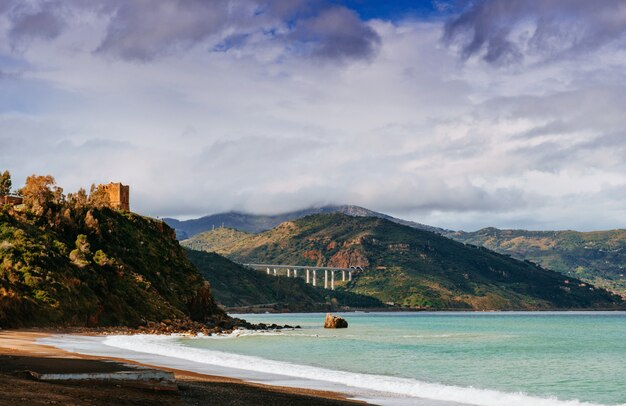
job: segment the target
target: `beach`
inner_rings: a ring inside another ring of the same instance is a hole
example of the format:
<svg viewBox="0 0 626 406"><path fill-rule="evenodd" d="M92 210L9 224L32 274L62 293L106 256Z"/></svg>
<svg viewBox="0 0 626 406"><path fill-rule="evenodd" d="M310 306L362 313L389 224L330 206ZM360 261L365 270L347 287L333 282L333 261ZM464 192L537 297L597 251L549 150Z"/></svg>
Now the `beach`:
<svg viewBox="0 0 626 406"><path fill-rule="evenodd" d="M298 328L277 330L236 330L230 333L212 335L158 334L129 334L122 329L106 333L70 330L42 331L0 331L0 356L10 355L30 358L13 360L13 369L0 372L14 380L1 395L0 404L32 395L29 389L62 385L55 390L45 389L46 396L58 396L71 388L76 399L94 392L105 399L114 394L118 403L215 404L354 404L358 402L381 405L457 406L462 405L495 406L568 406L625 405L626 398L621 379L626 371L625 355L626 312L430 312L414 313L380 312L340 313L350 323L347 329L326 329L322 327L324 313L237 315L255 323L276 323L302 326ZM80 359L98 362L113 361L146 366L174 373L179 389L176 393L125 387L111 392L100 385L45 383L24 379L22 363L43 362L37 358L43 358L62 369L63 359Z"/></svg>
<svg viewBox="0 0 626 406"><path fill-rule="evenodd" d="M237 379L202 374L150 365L146 366L173 372L180 390L174 391L160 391L123 385L113 382L42 382L34 380L23 372L30 369L43 368L67 369L67 373L73 370L66 365L68 360L79 359L91 361L85 370L101 368L103 363L113 361L121 363L140 364L134 361L112 357L88 355L70 352L48 345L41 344L36 341L56 336L55 330L0 330L0 404L23 405L56 404L72 404L107 405L111 404L192 405L210 404L215 405L241 405L256 404L279 405L348 405L361 403L348 400L340 393L254 384Z"/></svg>

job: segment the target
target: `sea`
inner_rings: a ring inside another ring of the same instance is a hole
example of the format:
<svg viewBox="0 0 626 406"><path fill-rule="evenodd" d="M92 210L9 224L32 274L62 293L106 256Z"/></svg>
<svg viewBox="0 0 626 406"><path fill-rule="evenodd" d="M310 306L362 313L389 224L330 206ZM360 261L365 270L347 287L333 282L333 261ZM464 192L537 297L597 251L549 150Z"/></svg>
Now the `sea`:
<svg viewBox="0 0 626 406"><path fill-rule="evenodd" d="M43 340L48 344L83 353L114 355L145 362L218 375L224 375L267 384L339 391L353 398L383 405L482 405L487 406L546 405L626 405L626 312L390 312L354 313L338 313L349 322L348 329L323 329L325 313L233 315L255 323L288 325L300 328L261 332L241 331L222 336L200 337L143 335L96 337L57 336Z"/></svg>

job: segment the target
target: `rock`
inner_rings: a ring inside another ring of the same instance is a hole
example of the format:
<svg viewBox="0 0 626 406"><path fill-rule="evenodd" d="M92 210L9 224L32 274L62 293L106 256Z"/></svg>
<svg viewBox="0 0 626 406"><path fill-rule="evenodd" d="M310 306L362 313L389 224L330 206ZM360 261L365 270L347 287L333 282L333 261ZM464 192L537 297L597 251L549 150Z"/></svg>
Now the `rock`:
<svg viewBox="0 0 626 406"><path fill-rule="evenodd" d="M344 319L338 316L331 315L330 313L327 313L324 325L324 328L347 328L348 326L348 322Z"/></svg>

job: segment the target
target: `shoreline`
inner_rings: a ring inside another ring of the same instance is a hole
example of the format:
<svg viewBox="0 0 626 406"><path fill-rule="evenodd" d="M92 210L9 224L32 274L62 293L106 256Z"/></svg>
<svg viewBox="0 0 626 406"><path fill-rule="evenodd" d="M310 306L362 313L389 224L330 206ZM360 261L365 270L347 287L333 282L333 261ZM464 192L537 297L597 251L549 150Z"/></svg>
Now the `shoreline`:
<svg viewBox="0 0 626 406"><path fill-rule="evenodd" d="M264 400L260 403L212 403L217 404L294 404L273 401L284 395L298 398L297 404L359 404L443 406L478 404L485 406L538 404L546 406L595 404L596 399L561 391L558 386L547 392L526 392L524 385L511 388L492 386L474 387L471 381L460 385L441 383L434 379L404 378L384 371L378 372L353 372L339 368L326 367L304 362L293 363L291 357L275 359L269 355L274 342L260 339L261 351L251 353L232 351L230 345L216 344L222 340L251 335L282 335L266 331L253 331L229 334L219 337L188 336L184 334L126 334L116 331L104 331L100 329L35 328L16 330L0 330L0 404L3 404L2 354L90 359L102 361L107 360L145 366L174 373L177 380L188 386L194 383L215 386L226 385L231 396L238 396L247 391L259 395L262 391ZM613 314L621 321L626 312L599 311L593 312L571 311L567 312L506 312L509 316L535 314L541 318L539 326L551 322L542 315L605 315L601 320L611 321ZM319 328L314 318L297 319L305 328ZM474 312L475 317L486 318L498 317L498 312ZM566 328L578 325L562 317ZM217 340L215 346L202 344L203 340ZM294 336L320 337L306 332ZM259 321L285 322L266 317ZM451 315L470 314L451 311ZM387 312L387 317L394 317L395 312ZM463 319L473 325L472 317ZM264 356L264 348L268 349L268 356ZM577 320L594 321L585 317ZM313 345L315 351L323 347ZM431 312L432 317L442 312ZM299 344L291 350L298 351ZM198 344L192 344L198 338Z"/></svg>
<svg viewBox="0 0 626 406"><path fill-rule="evenodd" d="M302 404L357 405L366 403L362 401L349 399L348 395L338 392L292 387L268 385L225 376L212 375L151 364L113 356L95 355L90 355L69 351L50 345L40 343L36 341L63 335L53 329L24 329L22 330L0 330L0 357L18 358L24 360L45 358L49 362L55 364L55 360L78 359L105 362L111 361L126 364L142 366L174 373L177 382L182 386L201 387L210 393L217 385L220 392L229 392L233 397L232 402L225 399L222 403L218 402L213 404L248 404L245 402L241 403L237 400L244 396L256 395L264 401L274 404L290 404L294 402ZM38 386L64 385L25 380L26 388ZM14 384L18 384L15 370L13 374L0 373ZM91 382L69 383L69 387L83 387L92 386ZM43 403L48 392L53 392L47 390L38 394L37 398ZM160 394L170 402L172 394ZM150 393L150 398L161 395L154 393ZM120 390L119 385L111 384L115 389ZM0 392L0 400L7 394ZM91 334L79 334L87 337Z"/></svg>
<svg viewBox="0 0 626 406"><path fill-rule="evenodd" d="M583 313L616 312L626 312L626 307L622 308L560 308L538 309L492 309L488 310L466 309L432 309L376 308L342 310L344 309L329 311L270 311L267 309L256 311L245 311L246 307L225 307L224 309L230 315L246 315L281 314L311 314L334 313L344 313L348 314L353 313L431 313L435 314L440 313L537 313L564 313L579 312Z"/></svg>
<svg viewBox="0 0 626 406"><path fill-rule="evenodd" d="M597 400L580 393L576 397L557 386L548 391L537 392L517 384L513 389L494 386L474 386L471 380L461 385L437 382L444 376L440 374L430 379L417 379L364 369L360 372L315 365L293 352L294 357L271 357L272 351L287 351L262 338L256 343L262 346L255 352L233 351L228 342L218 342L248 335L282 335L277 332L253 331L209 337L180 334L126 334L118 332L86 329L69 331L65 328L36 328L17 330L0 330L0 404L4 404L2 374L3 354L8 353L20 355L91 359L100 362L107 360L145 366L174 373L182 388L182 393L194 383L208 385L214 388L220 385L227 386L230 396L247 396L244 403L213 402L212 404L331 404L342 405L358 403L403 406L454 406L476 404L486 406L538 404L543 406L578 405L595 405ZM588 315L618 315L622 321L625 312L595 312L573 311L568 314ZM320 327L310 318L301 320L305 329ZM476 317L490 318L498 313L474 312ZM281 319L261 318L261 322L271 320L283 323L289 319L289 314ZM254 403L249 400L251 395L262 395L264 400ZM274 402L283 396L291 396L291 403ZM551 325L549 320L541 317L538 326ZM531 314L536 312L509 312L509 316ZM202 344L204 340L217 340L215 346ZM560 318L566 328L570 328L568 318ZM306 332L294 336L320 337ZM407 338L428 338L428 335L407 336ZM313 352L322 351L321 347L313 345ZM567 315L562 312L548 312L553 315ZM444 337L437 330L433 338ZM299 351L299 344L288 351ZM473 325L471 318L465 318L466 323ZM500 369L499 365L491 363L494 368ZM36 381L25 381L35 386ZM605 316L599 321L611 319ZM437 371L438 365L430 365ZM442 314L434 311L431 315Z"/></svg>

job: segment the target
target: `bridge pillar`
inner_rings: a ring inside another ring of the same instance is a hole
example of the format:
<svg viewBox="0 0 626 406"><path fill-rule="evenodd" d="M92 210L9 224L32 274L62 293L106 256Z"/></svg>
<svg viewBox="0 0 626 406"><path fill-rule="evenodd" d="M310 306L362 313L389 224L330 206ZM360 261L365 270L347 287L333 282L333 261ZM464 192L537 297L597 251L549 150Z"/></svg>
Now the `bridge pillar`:
<svg viewBox="0 0 626 406"><path fill-rule="evenodd" d="M331 271L331 290L334 290L334 282L335 278L334 275L334 271Z"/></svg>
<svg viewBox="0 0 626 406"><path fill-rule="evenodd" d="M294 269L294 278L297 278L297 269Z"/></svg>
<svg viewBox="0 0 626 406"><path fill-rule="evenodd" d="M313 273L313 278L312 283L313 281L312 285L315 286L316 286L316 271L314 268Z"/></svg>
<svg viewBox="0 0 626 406"><path fill-rule="evenodd" d="M310 272L309 269L306 269L306 283L308 284L310 283L309 272Z"/></svg>
<svg viewBox="0 0 626 406"><path fill-rule="evenodd" d="M274 277L275 276L277 276L277 271L275 267L273 270Z"/></svg>
<svg viewBox="0 0 626 406"><path fill-rule="evenodd" d="M349 281L352 281L352 271L349 271Z"/></svg>
<svg viewBox="0 0 626 406"><path fill-rule="evenodd" d="M291 275L290 270L291 269L287 268L287 277L289 278Z"/></svg>
<svg viewBox="0 0 626 406"><path fill-rule="evenodd" d="M324 288L327 289L328 289L328 270L325 270L324 277Z"/></svg>
<svg viewBox="0 0 626 406"><path fill-rule="evenodd" d="M342 280L344 283L346 279L345 276L345 270L342 270Z"/></svg>
<svg viewBox="0 0 626 406"><path fill-rule="evenodd" d="M267 271L267 275L270 275L270 269L268 266Z"/></svg>

